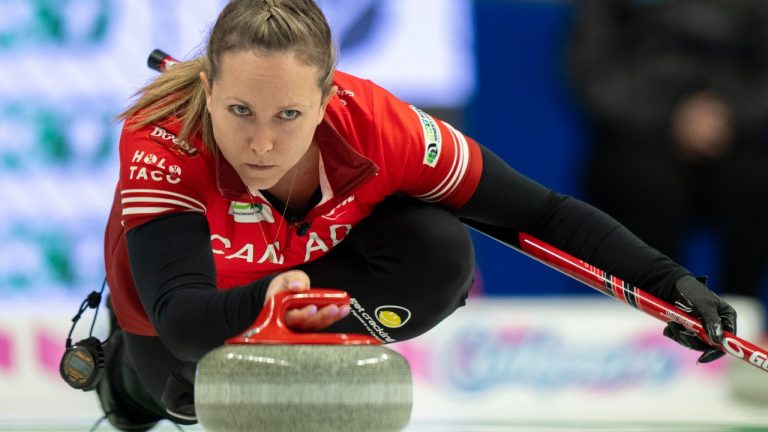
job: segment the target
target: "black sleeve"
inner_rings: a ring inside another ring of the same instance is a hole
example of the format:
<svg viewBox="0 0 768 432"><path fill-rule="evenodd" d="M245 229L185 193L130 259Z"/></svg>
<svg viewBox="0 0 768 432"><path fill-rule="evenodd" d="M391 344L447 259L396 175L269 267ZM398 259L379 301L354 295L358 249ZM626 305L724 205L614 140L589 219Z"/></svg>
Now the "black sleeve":
<svg viewBox="0 0 768 432"><path fill-rule="evenodd" d="M467 204L456 212L465 224L505 243L519 246L518 235L521 231L531 235L663 299L671 299L674 282L689 272L640 240L618 222L599 210L583 202L550 190L517 172L488 149L481 146L483 161L483 173L477 189Z"/></svg>
<svg viewBox="0 0 768 432"><path fill-rule="evenodd" d="M133 229L126 234L126 238L131 271L142 303L147 314L163 342L176 357L185 361L197 361L207 352L223 343L227 339L245 330L256 318L264 303L267 286L273 277L268 277L246 285L227 290L218 290L208 224L202 214L182 213L155 219Z"/></svg>

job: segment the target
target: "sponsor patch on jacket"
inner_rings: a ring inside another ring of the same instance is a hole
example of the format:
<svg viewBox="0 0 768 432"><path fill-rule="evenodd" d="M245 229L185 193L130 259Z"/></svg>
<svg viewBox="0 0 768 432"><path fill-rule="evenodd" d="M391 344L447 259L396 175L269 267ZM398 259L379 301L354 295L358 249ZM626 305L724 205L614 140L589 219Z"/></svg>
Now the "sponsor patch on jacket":
<svg viewBox="0 0 768 432"><path fill-rule="evenodd" d="M439 158L442 146L442 139L441 132L436 121L431 116L414 106L409 106L415 111L419 118L423 130L425 149L423 164L434 168L436 165Z"/></svg>
<svg viewBox="0 0 768 432"><path fill-rule="evenodd" d="M230 208L228 213L234 217L234 221L240 223L258 223L264 221L270 223L274 223L274 218L270 206L259 203L254 204L250 203L235 202L231 202Z"/></svg>
<svg viewBox="0 0 768 432"><path fill-rule="evenodd" d="M192 158L197 156L200 152L198 149L190 145L187 141L178 139L177 136L158 126L155 126L153 131L148 136L156 143L169 148L182 156L186 156Z"/></svg>

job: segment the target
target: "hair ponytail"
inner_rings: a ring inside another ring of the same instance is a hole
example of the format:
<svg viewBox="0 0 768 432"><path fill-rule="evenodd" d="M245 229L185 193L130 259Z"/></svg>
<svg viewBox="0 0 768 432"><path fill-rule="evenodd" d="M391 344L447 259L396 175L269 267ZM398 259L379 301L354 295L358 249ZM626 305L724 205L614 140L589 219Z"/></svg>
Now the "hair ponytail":
<svg viewBox="0 0 768 432"><path fill-rule="evenodd" d="M199 57L192 60L177 63L138 91L133 97L139 97L132 105L117 116L117 120L127 120L130 116L131 122L125 126L134 129L163 120L170 116L178 117L182 123L182 128L178 135L178 139L187 141L196 134L202 131L204 143L209 150L215 150L210 129L210 119L206 107L206 96L203 84L200 79L200 73L206 69L206 57Z"/></svg>

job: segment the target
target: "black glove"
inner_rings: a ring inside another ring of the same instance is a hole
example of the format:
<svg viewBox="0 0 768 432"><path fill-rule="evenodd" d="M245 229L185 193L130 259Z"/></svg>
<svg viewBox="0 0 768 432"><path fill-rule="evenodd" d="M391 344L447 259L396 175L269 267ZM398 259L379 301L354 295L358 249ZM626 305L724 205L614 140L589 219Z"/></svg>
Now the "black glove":
<svg viewBox="0 0 768 432"><path fill-rule="evenodd" d="M736 334L736 319L737 315L734 309L706 287L706 277L697 278L687 275L677 280L673 292L673 303L683 311L692 315L700 320L710 339L717 344L722 344L724 330ZM697 362L706 363L716 360L726 353L719 348L711 346L700 338L692 331L677 322L671 321L664 330L663 334L684 346L699 351L703 351Z"/></svg>

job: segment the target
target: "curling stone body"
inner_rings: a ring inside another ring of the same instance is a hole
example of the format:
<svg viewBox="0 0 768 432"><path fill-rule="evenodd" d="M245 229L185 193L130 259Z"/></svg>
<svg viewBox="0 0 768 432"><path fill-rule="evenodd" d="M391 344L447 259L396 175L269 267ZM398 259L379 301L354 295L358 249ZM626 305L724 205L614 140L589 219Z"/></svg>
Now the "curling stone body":
<svg viewBox="0 0 768 432"><path fill-rule="evenodd" d="M241 335L228 340L226 344L206 354L198 364L195 382L195 407L198 420L208 432L242 432L249 431L291 432L400 431L406 427L410 419L412 404L412 383L409 363L399 354L380 345L380 341L367 335L332 333L297 333L290 330L283 321L284 312L291 307L299 308L311 304L349 304L349 296L340 290L313 290L301 293L279 293L269 300L253 325Z"/></svg>
<svg viewBox="0 0 768 432"><path fill-rule="evenodd" d="M198 418L205 429L212 432L273 431L313 432L334 431L400 431L406 427L410 419L412 403L412 387L410 369L406 360L395 351L379 346L289 345L227 345L210 352L199 362L195 388L195 402Z"/></svg>

